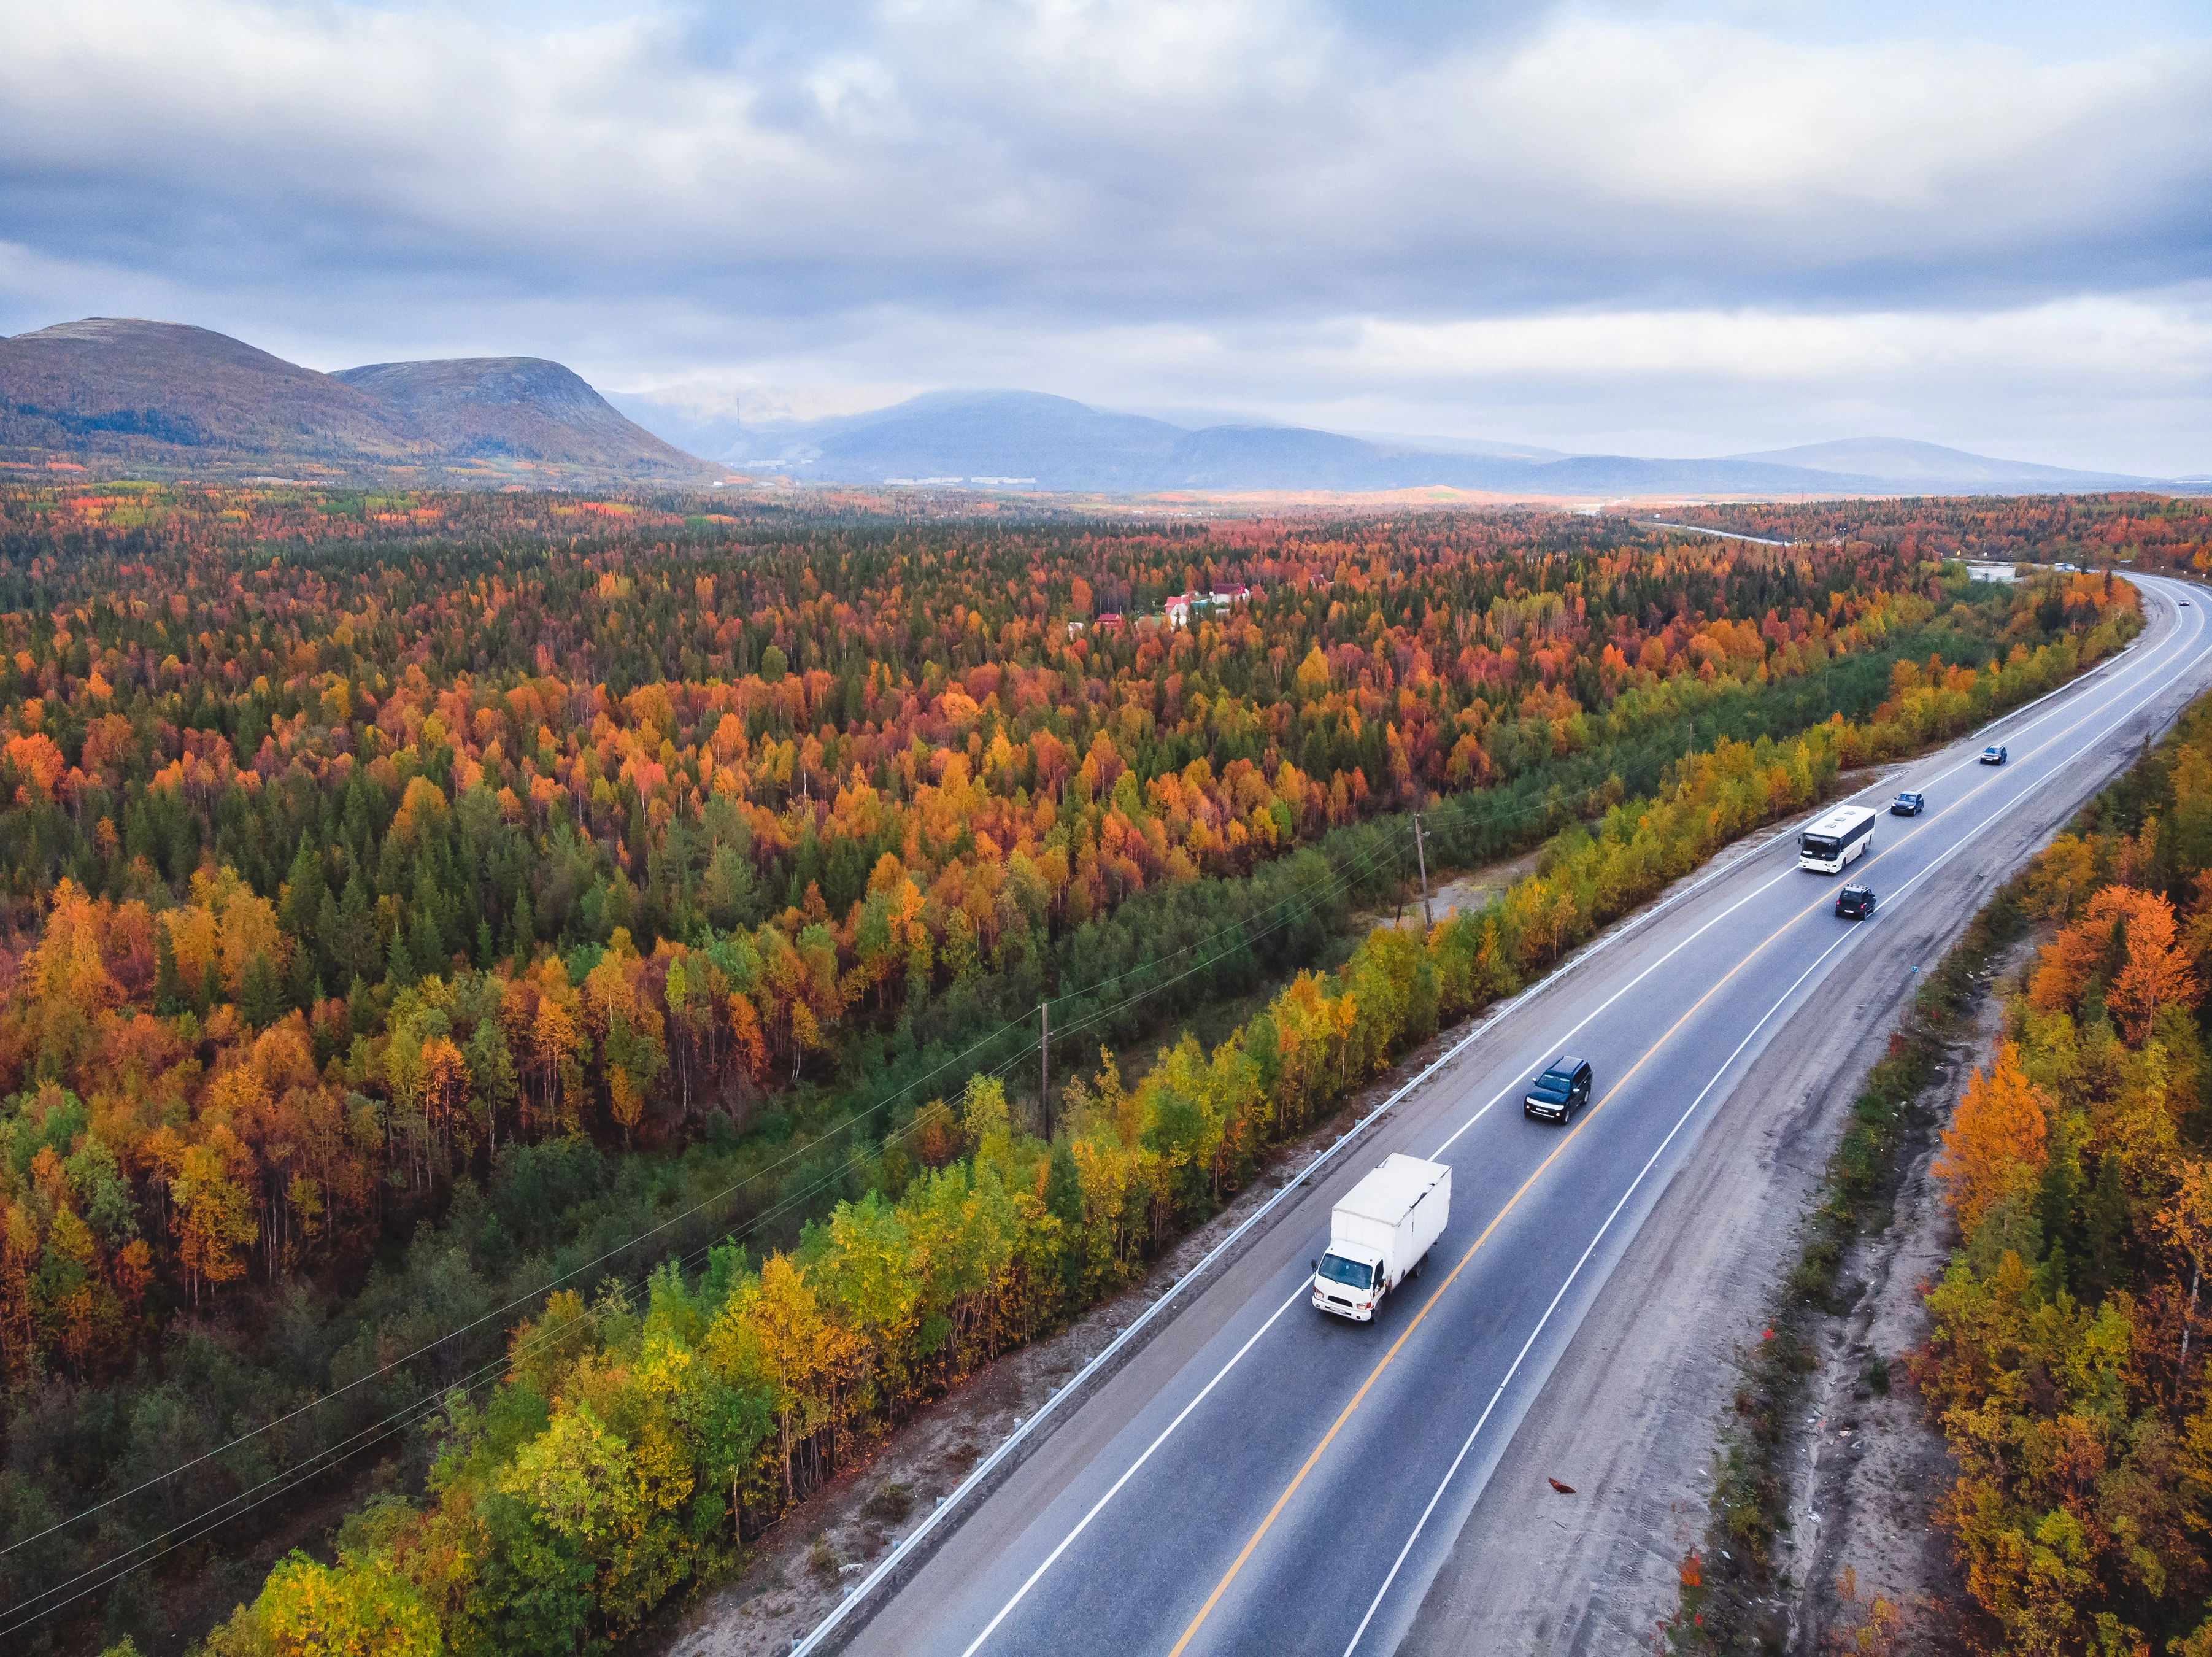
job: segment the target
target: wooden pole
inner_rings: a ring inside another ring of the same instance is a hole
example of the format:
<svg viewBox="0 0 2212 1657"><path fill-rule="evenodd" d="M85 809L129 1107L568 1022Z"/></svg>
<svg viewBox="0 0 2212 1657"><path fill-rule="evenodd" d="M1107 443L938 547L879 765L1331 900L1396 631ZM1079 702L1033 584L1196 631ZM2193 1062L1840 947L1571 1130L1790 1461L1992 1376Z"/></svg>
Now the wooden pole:
<svg viewBox="0 0 2212 1657"><path fill-rule="evenodd" d="M1040 1003L1041 1033L1041 1107L1045 1138L1049 1144L1051 1137L1051 1118L1048 1077L1048 1051L1049 1047L1048 1002Z"/></svg>
<svg viewBox="0 0 2212 1657"><path fill-rule="evenodd" d="M1425 924L1432 931L1434 924L1431 900L1426 875L1423 831L1419 814L1417 811L1412 818L1416 842L1417 856L1419 864Z"/></svg>

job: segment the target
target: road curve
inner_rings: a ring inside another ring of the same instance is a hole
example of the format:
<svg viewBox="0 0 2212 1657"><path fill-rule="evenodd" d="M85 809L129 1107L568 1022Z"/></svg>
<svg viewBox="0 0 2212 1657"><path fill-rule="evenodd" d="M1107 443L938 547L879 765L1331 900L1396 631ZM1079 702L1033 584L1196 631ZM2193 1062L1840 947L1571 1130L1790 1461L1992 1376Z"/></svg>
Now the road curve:
<svg viewBox="0 0 2212 1657"><path fill-rule="evenodd" d="M2212 679L2212 633L2182 583L2142 577L2148 628L2130 649L2078 683L1884 779L1877 805L1896 787L1927 793L1925 816L1878 820L1873 850L1850 871L1881 893L1876 916L1854 924L1832 913L1838 880L1798 869L1793 835L1778 837L1556 976L1493 1021L1437 1079L1402 1102L1214 1276L1182 1290L1183 1307L873 1605L858 1605L827 1643L865 1654L1368 1652L1480 1648L1465 1602L1479 1598L1483 1564L1455 1546L1479 1533L1491 1473L1662 1192L1695 1153L1725 1159L1735 1147L1704 1136L1726 1104L1731 1123L1759 1104L1738 1093L1778 1038L1834 1019L1844 984L1926 963L1989 889ZM1398 1149L1451 1163L1453 1221L1425 1267L1364 1327L1325 1318L1307 1303L1308 1263L1327 1240L1330 1207L1369 1167ZM1516 1106L1528 1080L1563 1050L1595 1066L1594 1103L1566 1130L1528 1122ZM1991 739L2010 746L2010 764L1984 768L1973 757ZM1480 1642L1511 1635L1492 1622Z"/></svg>

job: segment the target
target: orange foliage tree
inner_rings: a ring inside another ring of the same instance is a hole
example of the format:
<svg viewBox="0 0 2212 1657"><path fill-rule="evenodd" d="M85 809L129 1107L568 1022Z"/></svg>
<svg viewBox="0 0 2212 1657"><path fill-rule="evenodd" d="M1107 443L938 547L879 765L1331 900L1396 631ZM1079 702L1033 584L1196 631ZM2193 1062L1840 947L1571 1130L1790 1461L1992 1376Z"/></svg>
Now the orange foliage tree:
<svg viewBox="0 0 2212 1657"><path fill-rule="evenodd" d="M1947 1201L1963 1230L1971 1232L1990 1209L2012 1191L2033 1185L2045 1167L2049 1102L2023 1071L2016 1043L2004 1042L1987 1075L1978 1069L1970 1078L1952 1122L1942 1135L1942 1150L1932 1170L1948 1186Z"/></svg>

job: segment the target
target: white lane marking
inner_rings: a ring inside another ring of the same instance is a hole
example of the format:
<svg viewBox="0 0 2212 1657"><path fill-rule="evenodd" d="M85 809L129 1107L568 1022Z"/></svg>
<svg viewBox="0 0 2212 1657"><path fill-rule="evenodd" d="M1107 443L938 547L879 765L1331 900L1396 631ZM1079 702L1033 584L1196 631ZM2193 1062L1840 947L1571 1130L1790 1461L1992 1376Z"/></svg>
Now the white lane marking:
<svg viewBox="0 0 2212 1657"><path fill-rule="evenodd" d="M1745 1036L1655 1150L1599 1227L1522 1344L1431 1498L1345 1649L1347 1657L1357 1646L1457 1471L1552 1317L1610 1228L1661 1157L1760 1029L1850 934L1846 934L1824 950Z"/></svg>
<svg viewBox="0 0 2212 1657"><path fill-rule="evenodd" d="M1868 928L1863 924L1845 931L1820 953L1746 1034L1657 1147L1594 1234L1528 1336L1424 1509L1346 1649L1346 1657L1351 1656L1455 1474L1553 1313L1615 1220L1670 1144L1758 1034L1833 952L1863 935ZM2158 696L2172 686L2171 679L2135 704L2083 745L2079 751L2038 779L2021 795L1994 812L1898 889L1900 896L1929 877L1972 842L1972 838L2018 805L2021 797L2040 791ZM2212 654L2208 649L2182 665L2184 673Z"/></svg>
<svg viewBox="0 0 2212 1657"><path fill-rule="evenodd" d="M1233 1246L1245 1232L1261 1221L1280 1203L1292 1197L1319 1167L1335 1155L1337 1152L1353 1142L1356 1136L1383 1115L1401 1099L1409 1093L1451 1062L1469 1045L1486 1033L1502 1020L1527 1002L1607 949L1634 935L1678 904L1687 900L1714 882L1741 868L1771 848L1776 841L1770 839L1766 845L1754 845L1741 855L1730 858L1724 854L1706 869L1692 878L1688 885L1632 917L1609 935L1598 940L1563 963L1543 978L1495 1008L1481 1019L1451 1048L1428 1066L1418 1075L1398 1089L1370 1115L1354 1124L1352 1129L1334 1144L1322 1151L1305 1170L1242 1224L1217 1246L1215 1250L1188 1273L1176 1282L1157 1302L1139 1317L1137 1323L1131 1325L1115 1343L1116 1347L1135 1332L1139 1325L1148 1322L1156 1313L1203 1273L1212 1261ZM1027 1436L1032 1429L1060 1402L1073 1396L1079 1386L1096 1366L1109 1354L1102 1354L1100 1359L1093 1361L1093 1366L1087 1366L1085 1374L1079 1376L1044 1406L1030 1422L1024 1423L1012 1438L973 1472L966 1481L947 1498L944 1505L929 1515L920 1530L906 1540L909 1545L928 1530L933 1528L938 1520L953 1509L988 1472L991 1467L1018 1441ZM894 1555L884 1562L871 1576L864 1581L845 1601L833 1610L830 1614L809 1634L798 1649L800 1654L810 1652L838 1624L843 1620L848 1612L863 1599L888 1575L896 1564L898 1550L895 1550ZM2092 679L2122 658L2117 655L2112 661L2067 685L2061 686L2031 703L1991 722L1991 725L2015 717L2043 701L2087 688ZM1715 918L1716 922L1780 880L1796 871L1793 867L1784 871ZM2154 651L2139 659L2133 666L2147 671L2172 641L2162 642ZM2105 685L2104 689L2107 691L2116 688L2120 680L2130 676L2133 667L2129 673L2116 675ZM1011 1601L994 1621L994 1626L1006 1613L1013 1608ZM1280 1315L1282 1307L1268 1319L1270 1325ZM1294 1302L1297 1295L1305 1292L1304 1283L1291 1299ZM1863 789L1844 798L1856 797L1856 794L1868 791ZM1692 940L1684 940L1684 945L1676 946L1677 950ZM1029 1585L1025 1584L1021 1592L1026 1593ZM1880 785L1871 783L1866 786L1870 789ZM1647 968L1644 977L1654 968ZM2052 710L2053 715L2063 710ZM1125 1482L1128 1475L1125 1474L1121 1482ZM2127 649L2132 650L2132 642ZM1060 1550L1055 1549L1055 1557ZM1087 1516L1084 1524L1090 1522ZM1072 1535L1066 1541L1073 1540ZM1715 923L1708 922L1707 927ZM1115 1489L1121 1488L1118 1482Z"/></svg>
<svg viewBox="0 0 2212 1657"><path fill-rule="evenodd" d="M1251 1349L1289 1307L1310 1294L1310 1282L1304 1282L1198 1392L1065 1536L965 1649L962 1657L972 1657L1047 1571L1193 1411Z"/></svg>

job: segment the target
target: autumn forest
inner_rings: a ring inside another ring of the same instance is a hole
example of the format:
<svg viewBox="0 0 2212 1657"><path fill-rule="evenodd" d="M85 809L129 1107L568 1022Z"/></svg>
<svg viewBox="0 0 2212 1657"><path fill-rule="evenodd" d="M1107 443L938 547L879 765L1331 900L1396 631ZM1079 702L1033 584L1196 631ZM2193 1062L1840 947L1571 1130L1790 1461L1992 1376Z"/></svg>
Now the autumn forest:
<svg viewBox="0 0 2212 1657"><path fill-rule="evenodd" d="M735 1563L779 1515L980 1365L1105 1299L1406 1051L1516 988L1739 834L1817 802L1844 770L1921 748L2061 684L2133 637L2136 600L2109 566L2205 568L2203 514L2140 499L1710 509L1700 521L1784 546L1540 511L1167 520L936 515L825 494L807 507L704 497L104 485L0 489L0 1635L23 1651L185 1639L217 1652L578 1652L620 1637ZM1960 1198L1984 1255L1937 1309L1960 1331L2119 1282L2100 1181L2139 1177L2106 1151L2096 1089L2164 1040L2167 1076L2203 1063L2109 975L2113 908L2197 892L2203 857L2150 829L2090 839L2039 903L2073 926L2019 1015L2022 1054L1991 1087L2067 1100L2057 1140ZM1431 875L1538 854L1486 909L1417 926L1416 811ZM2082 564L2003 585L1969 579L1966 557Z"/></svg>

